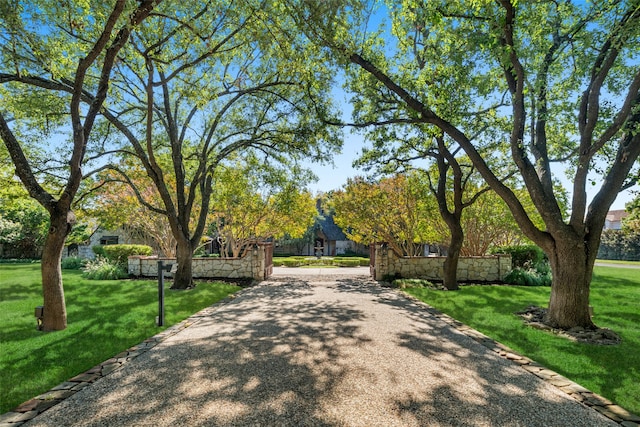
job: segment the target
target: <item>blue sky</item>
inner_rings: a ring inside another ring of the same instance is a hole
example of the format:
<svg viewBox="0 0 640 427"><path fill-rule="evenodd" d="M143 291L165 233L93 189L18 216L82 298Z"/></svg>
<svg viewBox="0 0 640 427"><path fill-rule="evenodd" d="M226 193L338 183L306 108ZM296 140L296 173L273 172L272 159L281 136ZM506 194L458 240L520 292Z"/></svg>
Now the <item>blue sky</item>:
<svg viewBox="0 0 640 427"><path fill-rule="evenodd" d="M366 175L366 171L354 168L352 164L360 155L363 148L369 145L363 133L356 133L347 128L343 130L344 140L342 153L334 156L332 165L328 164L324 165L311 163L305 164L318 176L318 181L307 186L313 193L327 192L331 190L339 189L344 186L349 178ZM332 94L342 110L342 120L350 123L352 108L348 101L348 95L340 88L336 87ZM620 193L610 208L610 210L624 209L626 204L634 198L634 194L628 190ZM556 176L563 180L563 184L567 189L571 190L571 183L562 172ZM599 189L599 184L593 187L587 186L587 192L590 200ZM595 183L600 183L602 179L594 176ZM634 190L639 190L637 185Z"/></svg>
<svg viewBox="0 0 640 427"><path fill-rule="evenodd" d="M310 167L318 177L318 181L307 186L313 193L324 192L340 188L346 183L348 178L366 174L365 171L356 169L352 167L352 162L357 159L362 149L367 144L363 136L359 135L351 135L348 130L345 133L345 140L342 154L334 156L334 166L313 164ZM613 210L624 209L626 203L632 200L635 196L628 190L619 194L616 200L609 209ZM594 195L599 187L595 186L593 191L589 192L589 188L587 188L590 200Z"/></svg>
<svg viewBox="0 0 640 427"><path fill-rule="evenodd" d="M365 175L368 173L352 167L352 162L358 158L363 148L368 145L364 135L352 133L349 129L344 129L344 141L342 153L333 157L334 165L307 164L319 178L317 182L309 184L308 187L312 192L319 193L341 188L346 183L348 178ZM332 94L335 100L342 109L342 120L350 123L352 109L349 103L347 94L340 88L336 87ZM620 193L610 208L612 210L624 209L626 204L636 196L628 190ZM369 24L370 29L377 27L381 24L386 27L386 8L383 4L374 14ZM597 185L586 187L589 200L593 198L599 189L602 178L598 176L592 176L593 180ZM562 180L564 186L570 191L571 187L571 181L565 177L565 173L559 173L556 177ZM636 193L640 190L638 186L634 186Z"/></svg>

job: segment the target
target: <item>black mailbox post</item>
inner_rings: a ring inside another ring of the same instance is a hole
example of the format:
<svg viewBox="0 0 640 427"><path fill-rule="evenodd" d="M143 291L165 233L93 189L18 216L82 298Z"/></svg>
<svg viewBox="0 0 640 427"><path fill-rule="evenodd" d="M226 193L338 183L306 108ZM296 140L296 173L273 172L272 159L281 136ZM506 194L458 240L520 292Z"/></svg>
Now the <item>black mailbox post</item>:
<svg viewBox="0 0 640 427"><path fill-rule="evenodd" d="M167 264L166 267L161 259L158 262L158 316L156 320L157 326L163 326L164 324L165 311L164 308L164 271L170 272L172 268L172 264Z"/></svg>

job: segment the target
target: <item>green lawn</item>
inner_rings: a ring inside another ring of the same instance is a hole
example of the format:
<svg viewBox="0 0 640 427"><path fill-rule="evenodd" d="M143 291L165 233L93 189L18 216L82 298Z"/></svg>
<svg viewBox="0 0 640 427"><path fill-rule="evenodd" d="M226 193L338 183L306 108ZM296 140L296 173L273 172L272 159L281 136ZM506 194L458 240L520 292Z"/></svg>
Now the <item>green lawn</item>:
<svg viewBox="0 0 640 427"><path fill-rule="evenodd" d="M525 326L514 313L530 305L547 306L550 288L541 287L483 286L463 286L460 291L454 292L437 291L424 288L412 288L405 290L432 306L593 391L613 401L633 413L640 414L640 270L605 267L596 267L591 289L591 304L594 308L594 321L598 326L610 328L621 336L623 342L617 346L599 346L572 342L566 339Z"/></svg>
<svg viewBox="0 0 640 427"><path fill-rule="evenodd" d="M356 256L324 256L320 258L309 256L273 256L273 265L277 267L283 266L288 267L309 267L320 268L343 267L348 267L369 266L369 258Z"/></svg>
<svg viewBox="0 0 640 427"><path fill-rule="evenodd" d="M239 287L223 283L199 283L195 289L184 291L171 291L169 282L165 282L165 327L156 327L155 322L158 308L156 280L94 281L83 279L79 271L64 270L63 276L68 316L68 329L59 332L45 333L37 331L34 310L37 305L42 305L40 270L40 264L0 264L0 414L9 411L21 403L45 391L135 345L236 291Z"/></svg>

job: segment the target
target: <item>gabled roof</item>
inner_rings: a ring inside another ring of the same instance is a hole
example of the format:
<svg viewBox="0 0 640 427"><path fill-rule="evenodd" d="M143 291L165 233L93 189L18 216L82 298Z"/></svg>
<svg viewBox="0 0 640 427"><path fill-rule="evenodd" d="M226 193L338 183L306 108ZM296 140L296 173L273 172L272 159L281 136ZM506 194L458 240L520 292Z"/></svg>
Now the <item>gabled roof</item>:
<svg viewBox="0 0 640 427"><path fill-rule="evenodd" d="M327 215L328 216L323 216L319 223L321 229L324 234L328 240L340 241L343 240L348 240L345 234L340 227L336 225L333 219L333 216Z"/></svg>
<svg viewBox="0 0 640 427"><path fill-rule="evenodd" d="M625 210L612 210L607 213L606 220L607 220L611 222L617 221L621 221L621 220L629 215Z"/></svg>

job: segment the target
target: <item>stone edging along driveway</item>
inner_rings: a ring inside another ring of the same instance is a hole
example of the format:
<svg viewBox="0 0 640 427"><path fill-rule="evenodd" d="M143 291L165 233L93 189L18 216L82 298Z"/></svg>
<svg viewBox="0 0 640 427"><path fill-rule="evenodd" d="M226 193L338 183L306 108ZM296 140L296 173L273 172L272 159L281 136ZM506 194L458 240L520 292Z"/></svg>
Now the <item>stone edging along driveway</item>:
<svg viewBox="0 0 640 427"><path fill-rule="evenodd" d="M220 305L228 303L248 290L242 290L237 293L199 312L180 323L100 364L93 368L55 387L51 390L24 403L13 411L0 416L0 426L18 426L29 420L84 388L124 366L128 362L172 336L210 316ZM457 330L498 354L502 357L511 361L577 400L599 412L610 419L626 427L640 426L640 417L630 413L622 408L523 356L501 344L410 296L400 291L395 291L423 308L432 315L447 323Z"/></svg>
<svg viewBox="0 0 640 427"><path fill-rule="evenodd" d="M424 305L432 314L482 345L495 352L502 357L520 365L524 369L564 392L574 399L592 408L612 420L626 427L640 427L640 416L633 414L603 397L596 394L574 382L526 357L519 354L513 350L472 328L437 310L413 296L402 292L404 296L417 304Z"/></svg>

